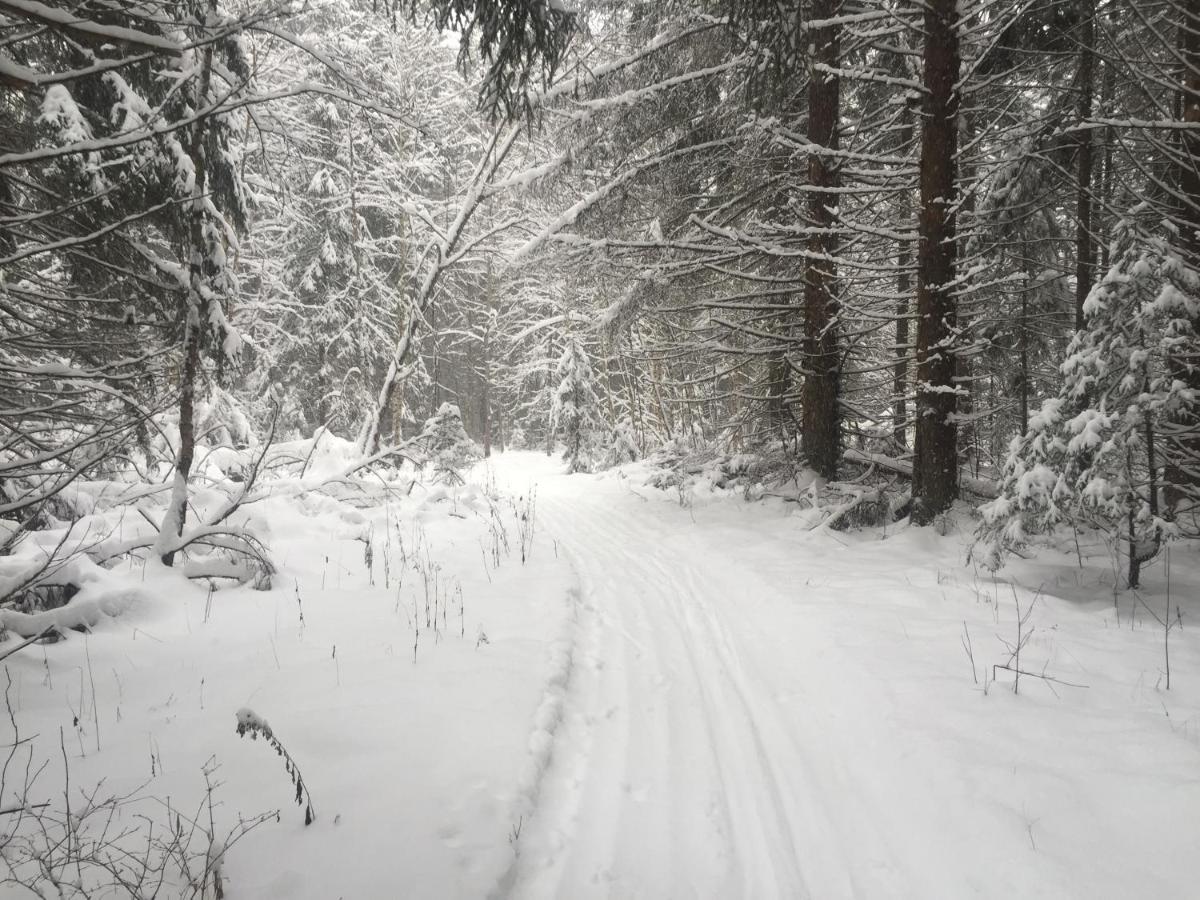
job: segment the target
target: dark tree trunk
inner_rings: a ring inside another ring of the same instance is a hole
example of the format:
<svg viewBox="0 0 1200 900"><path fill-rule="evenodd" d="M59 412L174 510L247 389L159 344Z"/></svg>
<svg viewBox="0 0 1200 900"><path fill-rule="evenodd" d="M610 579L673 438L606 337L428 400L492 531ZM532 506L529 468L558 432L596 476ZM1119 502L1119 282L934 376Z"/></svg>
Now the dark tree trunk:
<svg viewBox="0 0 1200 900"><path fill-rule="evenodd" d="M954 417L958 424L956 439L958 470L970 465L975 477L979 476L979 422L975 414L977 405L975 369L978 365L976 355L956 352L965 335L971 335L973 324L967 310L959 306L955 296L955 322L956 330L953 383L956 390ZM959 196L955 215L954 240L958 238L960 227L968 236L977 223L976 208L976 191L969 190ZM968 112L960 110L956 139L961 145L972 146L976 135L974 117ZM958 160L955 170L955 184L971 183L975 170L966 164L964 160Z"/></svg>
<svg viewBox="0 0 1200 900"><path fill-rule="evenodd" d="M1100 202L1092 217L1097 233L1110 234L1110 226L1105 211L1111 207L1111 200L1113 193L1113 168L1114 128L1110 124L1102 130L1103 152L1101 156L1102 174L1100 178ZM1101 91L1101 109L1106 115L1109 111L1114 90L1114 64L1110 61L1095 59L1102 66ZM1101 241L1099 249L1100 261L1100 271L1104 272L1108 270L1110 262L1110 245L1108 241Z"/></svg>
<svg viewBox="0 0 1200 900"><path fill-rule="evenodd" d="M441 367L440 344L438 337L437 307L433 306L427 314L429 325L428 333L432 354L432 359L429 367L432 384L432 404L430 413L434 414L441 406L444 396L444 392L441 380Z"/></svg>
<svg viewBox="0 0 1200 900"><path fill-rule="evenodd" d="M544 449L547 456L552 456L554 447L555 431L551 417L551 410L547 409L546 429ZM554 366L551 360L550 348L547 344L546 390L552 394L553 390ZM548 401L553 404L552 396Z"/></svg>
<svg viewBox="0 0 1200 900"><path fill-rule="evenodd" d="M186 520L190 474L194 460L196 435L194 422L196 387L201 374L203 333L210 320L210 286L216 274L205 226L207 214L203 201L206 195L208 170L205 135L207 119L200 119L191 128L188 151L196 175L190 203L187 208L189 216L189 288L182 341L183 359L181 370L179 405L179 429L180 445L176 457L172 492L160 529L157 545L161 561L165 566L173 566L176 551L168 548L183 533ZM208 43L203 50L199 84L196 95L198 107L207 101L213 68L213 45ZM216 13L216 0L209 0L209 12Z"/></svg>
<svg viewBox="0 0 1200 900"><path fill-rule="evenodd" d="M1026 243L1023 252L1025 258L1026 282L1021 293L1019 331L1019 388L1018 402L1020 422L1020 434L1025 434L1028 428L1029 416L1029 381L1030 377L1029 362L1029 336L1028 301L1031 291L1034 290L1036 274L1033 258L1033 249Z"/></svg>
<svg viewBox="0 0 1200 900"><path fill-rule="evenodd" d="M804 351L805 373L802 388L802 451L809 465L823 477L836 478L840 453L840 367L836 273L837 238L835 209L840 196L829 189L838 186L838 165L833 155L823 151L837 149L840 82L836 75L819 69L819 63L832 68L838 66L840 26L833 24L813 28L810 34L814 52L808 92L808 138L818 148L810 154L808 164L809 186L808 211L813 232L807 243L808 256L805 267L804 304L805 308ZM814 0L811 13L813 22L832 19L840 14L843 0Z"/></svg>
<svg viewBox="0 0 1200 900"><path fill-rule="evenodd" d="M1075 330L1080 331L1084 328L1084 303L1093 285L1094 251L1092 221L1092 191L1094 160L1092 131L1086 127L1080 130L1080 142L1077 159L1076 250ZM1078 117L1081 125L1091 118L1094 86L1095 0L1079 0L1080 27Z"/></svg>
<svg viewBox="0 0 1200 900"><path fill-rule="evenodd" d="M897 291L895 332L896 340L896 360L893 379L893 439L901 446L907 446L908 412L907 400L910 352L910 326L913 253L910 241L901 239L898 243L896 287ZM907 153L912 142L914 131L911 109L905 109L899 139L902 153ZM901 232L911 229L911 208L907 194L901 202Z"/></svg>
<svg viewBox="0 0 1200 900"><path fill-rule="evenodd" d="M195 438L194 411L195 407L196 385L201 368L200 334L201 324L189 321L184 338L184 355L181 373L179 404L179 428L180 446L176 456L175 475L172 498L162 524L164 536L182 537L186 519L188 485L194 460ZM176 551L170 550L162 553L161 560L164 565L172 567Z"/></svg>
<svg viewBox="0 0 1200 900"><path fill-rule="evenodd" d="M1151 560L1158 551L1161 535L1157 528L1151 534L1147 534L1137 525L1135 513L1131 510L1128 516L1128 542L1129 556L1127 577L1129 589L1136 589L1140 587L1140 572L1142 564ZM1158 497L1157 460L1155 450L1155 432L1151 418L1147 414L1143 426L1148 474L1147 495L1149 511L1152 518L1157 518L1159 512Z"/></svg>
<svg viewBox="0 0 1200 900"><path fill-rule="evenodd" d="M957 87L960 70L957 0L928 0L925 9L924 83L925 89L920 168L920 200L917 303L918 307L916 421L912 519L917 524L929 524L937 514L947 509L958 495L955 357L952 346L956 335L956 300L954 284L956 255L954 209L959 99Z"/></svg>
<svg viewBox="0 0 1200 900"><path fill-rule="evenodd" d="M1184 126L1179 132L1178 177L1179 234L1182 254L1187 265L1194 270L1200 270L1200 133L1193 129L1200 125L1200 0L1184 0L1178 5L1182 19L1179 30L1182 70L1179 87L1179 98ZM1165 450L1164 492L1167 509L1172 518L1187 514L1193 521L1200 498L1200 418L1193 403L1173 415ZM1200 395L1200 316L1192 316L1190 323L1191 334L1174 346L1168 363L1172 376Z"/></svg>

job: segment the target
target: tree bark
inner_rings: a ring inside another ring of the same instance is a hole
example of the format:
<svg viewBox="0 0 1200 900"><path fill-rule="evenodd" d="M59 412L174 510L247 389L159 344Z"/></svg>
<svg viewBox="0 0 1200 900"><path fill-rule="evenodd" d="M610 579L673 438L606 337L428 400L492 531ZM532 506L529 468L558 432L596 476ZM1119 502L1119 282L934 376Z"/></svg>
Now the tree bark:
<svg viewBox="0 0 1200 900"><path fill-rule="evenodd" d="M1180 131L1177 159L1180 248L1186 265L1194 271L1200 271L1200 134L1195 129L1200 123L1200 0L1184 0L1178 6L1182 19L1179 26L1179 40L1182 69L1179 87L1179 98L1184 127ZM1200 416L1193 401L1173 415L1165 449L1164 496L1167 512L1174 518L1187 514L1193 518L1200 503ZM1173 347L1167 363L1172 376L1200 395L1200 316L1190 316L1190 333Z"/></svg>
<svg viewBox="0 0 1200 900"><path fill-rule="evenodd" d="M840 458L840 361L836 272L838 194L831 190L839 184L837 160L828 151L838 148L838 119L840 103L840 81L837 75L821 67L837 68L839 60L840 24L822 24L839 16L843 0L813 0L811 40L814 54L808 89L808 138L816 148L808 157L810 227L814 230L807 242L808 257L805 266L804 297L805 314L804 347L805 374L802 386L802 452L810 467L826 478L836 478Z"/></svg>
<svg viewBox="0 0 1200 900"><path fill-rule="evenodd" d="M897 277L896 282L897 296L895 316L896 359L893 380L893 438L899 446L907 446L909 359L911 300L910 293L912 285L912 250L910 241L902 239L898 242L897 255ZM912 111L909 107L903 112L903 121L899 139L902 154L907 152L914 135ZM901 203L901 231L911 228L911 207L907 191Z"/></svg>
<svg viewBox="0 0 1200 900"><path fill-rule="evenodd" d="M958 495L955 355L952 348L956 335L957 302L954 283L956 264L955 219L954 215L960 66L957 0L927 0L924 17L924 98L920 174L920 199L917 303L918 307L916 421L912 520L917 524L929 524L937 514L947 509Z"/></svg>
<svg viewBox="0 0 1200 900"><path fill-rule="evenodd" d="M1092 288L1094 275L1094 253L1092 221L1092 191L1094 160L1092 131L1085 127L1081 130L1077 161L1076 252L1075 330L1081 332L1084 326L1084 303ZM1078 118L1082 126L1092 117L1094 83L1095 0L1079 0L1080 29Z"/></svg>
<svg viewBox="0 0 1200 900"><path fill-rule="evenodd" d="M1112 230L1105 211L1111 208L1114 178L1113 174L1114 128L1109 124L1103 129L1101 162L1102 172L1099 180L1100 194L1099 208L1093 212L1092 219L1098 233L1107 234ZM1100 105L1102 115L1109 113L1115 86L1114 65L1110 60L1096 59L1102 67ZM1110 242L1101 240L1099 250L1101 272L1106 272L1110 264Z"/></svg>
<svg viewBox="0 0 1200 900"><path fill-rule="evenodd" d="M164 566L173 566L176 550L170 548L183 533L186 519L190 475L195 453L195 430L194 421L196 386L201 374L203 331L208 326L212 278L216 273L206 234L207 213L204 202L207 191L208 162L205 142L207 119L201 118L193 124L187 150L195 172L193 188L187 209L189 216L189 290L184 319L183 350L179 402L179 449L177 453L171 496L164 514L155 548ZM213 65L213 46L211 42L203 48L200 77L196 97L196 108L204 106L210 90ZM208 0L209 20L216 15L216 0Z"/></svg>
<svg viewBox="0 0 1200 900"><path fill-rule="evenodd" d="M1020 367L1018 405L1020 421L1020 434L1024 434L1028 431L1029 413L1029 381L1030 377L1029 358L1029 335L1028 304L1029 296L1034 289L1036 274L1033 259L1033 250L1026 241L1023 251L1025 262L1025 286L1021 292L1018 346Z"/></svg>

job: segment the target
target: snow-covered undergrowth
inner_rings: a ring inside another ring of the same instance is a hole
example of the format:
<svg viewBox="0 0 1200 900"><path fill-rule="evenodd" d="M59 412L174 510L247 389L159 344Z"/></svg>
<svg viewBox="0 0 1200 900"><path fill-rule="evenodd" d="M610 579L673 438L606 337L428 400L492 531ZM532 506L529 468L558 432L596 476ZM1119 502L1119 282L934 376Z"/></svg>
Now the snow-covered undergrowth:
<svg viewBox="0 0 1200 900"><path fill-rule="evenodd" d="M813 528L823 525L840 530L888 522L902 516L909 497L906 484L893 473L869 464L856 471L857 481L828 482L800 463L797 447L785 442L774 442L754 453L730 452L711 442L676 439L656 450L638 464L624 467L623 476L672 493L681 507L711 497L738 497L750 501L773 497L796 503Z"/></svg>
<svg viewBox="0 0 1200 900"><path fill-rule="evenodd" d="M529 811L548 752L554 698L562 695L574 603L570 570L538 530L536 501L527 481L500 491L489 468L477 468L461 486L427 485L407 474L345 476L349 446L330 435L319 441L274 446L253 498L228 524L256 535L269 550L273 572L257 585L225 578L219 591L140 552L112 558L106 567L76 553L57 582L81 586L64 606L40 612L4 611L3 682L17 742L0 739L6 759L0 802L0 896L21 896L17 884L36 884L48 896L155 896L211 896L218 868L228 897L476 897L486 895L510 864L513 834ZM153 532L154 501L115 501L118 485L81 484L74 494L94 501L74 525L38 534L3 562L16 575L64 543L130 545ZM253 452L223 450L206 454L190 523L228 499ZM61 626L66 639L10 650L47 625ZM255 715L270 728L246 728L246 714Z"/></svg>

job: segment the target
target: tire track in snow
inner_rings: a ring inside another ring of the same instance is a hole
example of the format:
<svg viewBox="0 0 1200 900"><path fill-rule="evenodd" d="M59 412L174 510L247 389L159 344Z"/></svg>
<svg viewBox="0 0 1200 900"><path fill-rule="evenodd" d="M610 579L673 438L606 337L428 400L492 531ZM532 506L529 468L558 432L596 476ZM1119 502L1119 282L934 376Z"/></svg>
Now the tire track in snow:
<svg viewBox="0 0 1200 900"><path fill-rule="evenodd" d="M606 897L806 897L803 858L794 823L798 785L785 770L798 764L789 732L771 720L781 715L766 687L748 676L740 652L711 603L713 561L700 561L662 547L651 525L665 523L621 515L604 497L566 502L543 492L542 515L575 566L581 588L580 613L589 637L577 660L545 787L518 843L512 874L499 895L518 899Z"/></svg>

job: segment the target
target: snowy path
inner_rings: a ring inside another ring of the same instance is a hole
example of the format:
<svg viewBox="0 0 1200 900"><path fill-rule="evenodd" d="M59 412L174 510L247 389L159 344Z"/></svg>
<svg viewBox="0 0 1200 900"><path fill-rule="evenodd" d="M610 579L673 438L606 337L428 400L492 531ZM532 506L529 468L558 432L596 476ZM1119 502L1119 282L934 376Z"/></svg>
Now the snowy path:
<svg viewBox="0 0 1200 900"><path fill-rule="evenodd" d="M1189 815L1178 782L1141 782L1138 809L1088 792L1109 761L1066 775L1041 761L1056 751L1076 760L1098 751L1087 709L1070 712L992 692L993 707L970 682L965 655L954 645L965 607L917 599L947 595L942 574L907 543L846 545L750 507L683 510L660 495L645 499L623 481L546 475L539 484L538 523L576 570L580 591L572 673L561 721L533 813L520 826L516 862L495 896L516 900L612 898L835 898L1086 897L1128 895L1090 848L1128 833L1130 813L1145 825ZM1192 741L1165 756L1175 775L1189 773L1198 756ZM1155 896L1180 896L1161 883ZM997 725L986 717L996 714L1015 717ZM1194 778L1183 793L1197 799Z"/></svg>
<svg viewBox="0 0 1200 900"><path fill-rule="evenodd" d="M542 512L548 530L561 538L581 580L580 634L567 718L559 734L559 754L529 832L522 836L522 879L513 895L526 897L595 896L783 896L800 890L803 867L791 824L801 813L787 804L797 752L789 736L778 730L778 715L763 684L747 672L743 654L726 624L715 564L697 572L694 560L676 551L646 552L663 541L644 519L619 513L604 496L581 507L549 499Z"/></svg>
<svg viewBox="0 0 1200 900"><path fill-rule="evenodd" d="M538 513L546 531L557 539L578 572L582 594L574 673L565 716L537 811L523 829L513 898L597 897L825 897L831 885L851 895L850 871L855 836L836 834L837 815L823 805L822 792L810 764L817 725L780 708L777 688L754 665L757 617L783 599L784 586L767 587L748 567L695 525L685 510L647 501L610 483L580 495L551 482L544 485Z"/></svg>

